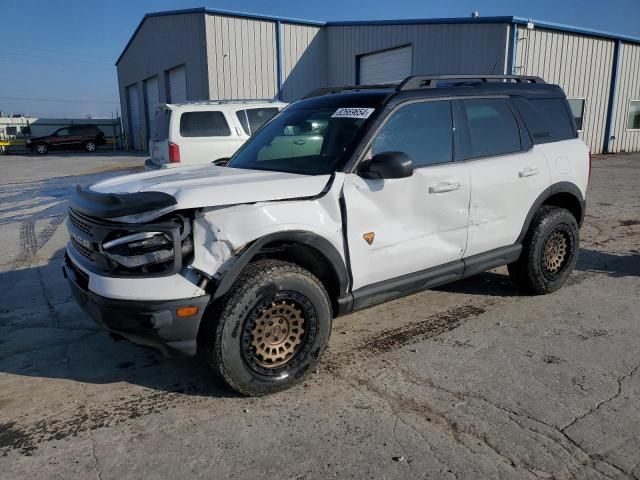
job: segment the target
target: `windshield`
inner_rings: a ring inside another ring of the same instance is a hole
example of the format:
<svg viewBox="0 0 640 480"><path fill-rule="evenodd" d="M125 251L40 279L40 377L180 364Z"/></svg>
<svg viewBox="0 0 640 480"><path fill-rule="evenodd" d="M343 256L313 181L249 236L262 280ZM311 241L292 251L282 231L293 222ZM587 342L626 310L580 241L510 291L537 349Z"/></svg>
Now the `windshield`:
<svg viewBox="0 0 640 480"><path fill-rule="evenodd" d="M275 117L253 136L248 141L231 160L229 166L233 168L278 171L301 174L316 175L332 173L350 152L365 122L374 110L373 108L317 108L285 110Z"/></svg>

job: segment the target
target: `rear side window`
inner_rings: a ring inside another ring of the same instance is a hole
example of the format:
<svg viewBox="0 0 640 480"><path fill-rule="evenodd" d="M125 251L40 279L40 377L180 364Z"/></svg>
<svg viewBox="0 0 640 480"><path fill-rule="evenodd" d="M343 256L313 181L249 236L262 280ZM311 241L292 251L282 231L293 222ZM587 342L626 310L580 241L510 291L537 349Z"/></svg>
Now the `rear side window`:
<svg viewBox="0 0 640 480"><path fill-rule="evenodd" d="M572 120L572 115L567 107L566 101L562 98L549 98L527 99L520 97L513 97L512 99L533 139L534 143L539 144L552 142L576 138Z"/></svg>
<svg viewBox="0 0 640 480"><path fill-rule="evenodd" d="M244 131L247 135L251 135L261 127L278 112L278 108L252 108L254 109L249 109L237 111L236 115L241 124Z"/></svg>
<svg viewBox="0 0 640 480"><path fill-rule="evenodd" d="M229 136L231 132L223 113L218 111L204 111L200 112L186 112L181 115L180 122L180 135L183 137L200 137L223 136Z"/></svg>
<svg viewBox="0 0 640 480"><path fill-rule="evenodd" d="M455 156L461 159L465 159L507 154L522 150L520 131L518 123L506 99L470 99L458 101L459 106L457 110L462 117L461 121L467 125L467 146Z"/></svg>
<svg viewBox="0 0 640 480"><path fill-rule="evenodd" d="M384 152L396 151L405 153L411 158L415 167L444 163L452 161L452 120L451 105L449 101L429 101L431 102L416 103L405 106L396 111L377 134L372 144L372 155Z"/></svg>

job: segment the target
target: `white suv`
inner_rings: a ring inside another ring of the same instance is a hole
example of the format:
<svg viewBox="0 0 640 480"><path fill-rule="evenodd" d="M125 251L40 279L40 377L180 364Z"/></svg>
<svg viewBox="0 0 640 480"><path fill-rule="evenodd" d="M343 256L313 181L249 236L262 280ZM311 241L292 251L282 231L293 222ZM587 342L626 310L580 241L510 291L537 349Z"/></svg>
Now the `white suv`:
<svg viewBox="0 0 640 480"><path fill-rule="evenodd" d="M157 109L151 128L151 138L149 142L150 157L145 163L145 169L150 170L216 162L225 163L238 149L243 143L265 123L287 105L281 102L253 100L233 100L231 101L211 101L161 105Z"/></svg>
<svg viewBox="0 0 640 480"><path fill-rule="evenodd" d="M190 354L202 351L217 374L236 390L252 396L272 392L296 383L317 364L327 344L333 317L507 264L516 287L533 295L552 292L564 285L576 262L590 168L589 150L577 136L575 123L562 89L535 77L417 76L396 86L323 88L282 111L246 142L225 167L207 165L112 178L78 190L71 199L65 269L75 297L88 314L111 331L138 343Z"/></svg>

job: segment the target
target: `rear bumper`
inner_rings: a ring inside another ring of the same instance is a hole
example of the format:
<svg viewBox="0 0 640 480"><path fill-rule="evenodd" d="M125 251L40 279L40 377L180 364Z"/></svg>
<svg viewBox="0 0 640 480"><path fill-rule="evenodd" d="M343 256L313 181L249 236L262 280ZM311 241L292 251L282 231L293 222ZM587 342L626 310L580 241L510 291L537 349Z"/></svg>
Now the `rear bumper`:
<svg viewBox="0 0 640 480"><path fill-rule="evenodd" d="M163 301L142 301L110 299L96 294L88 290L88 281L80 270L74 267L68 257L63 267L64 275L68 280L74 298L83 311L93 320L109 331L118 334L134 343L155 348L167 355L176 352L192 356L196 354L196 341L198 329L203 315L210 299L209 295L192 298ZM194 306L198 308L196 315L182 318L177 316L176 309L186 306Z"/></svg>
<svg viewBox="0 0 640 480"><path fill-rule="evenodd" d="M175 168L181 166L181 164L179 163L172 163L158 164L154 162L152 158L148 158L145 162L145 170L148 171L152 171L164 169L169 168Z"/></svg>

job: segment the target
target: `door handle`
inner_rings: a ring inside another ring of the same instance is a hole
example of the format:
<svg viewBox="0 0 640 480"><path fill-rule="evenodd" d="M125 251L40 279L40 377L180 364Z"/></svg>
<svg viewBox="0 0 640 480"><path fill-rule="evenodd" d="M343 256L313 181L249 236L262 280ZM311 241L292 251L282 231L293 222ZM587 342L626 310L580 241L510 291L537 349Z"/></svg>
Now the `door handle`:
<svg viewBox="0 0 640 480"><path fill-rule="evenodd" d="M536 175L540 173L539 168L535 167L526 167L518 173L520 178L528 177Z"/></svg>
<svg viewBox="0 0 640 480"><path fill-rule="evenodd" d="M459 190L463 187L461 183L455 183L445 182L447 183L442 183L435 185L429 186L429 193L441 193Z"/></svg>
<svg viewBox="0 0 640 480"><path fill-rule="evenodd" d="M306 142L302 140L295 140L293 143L296 145L304 145Z"/></svg>

